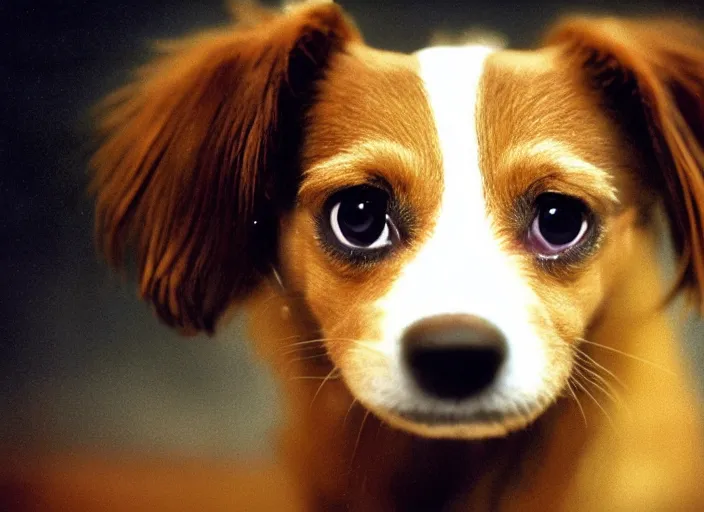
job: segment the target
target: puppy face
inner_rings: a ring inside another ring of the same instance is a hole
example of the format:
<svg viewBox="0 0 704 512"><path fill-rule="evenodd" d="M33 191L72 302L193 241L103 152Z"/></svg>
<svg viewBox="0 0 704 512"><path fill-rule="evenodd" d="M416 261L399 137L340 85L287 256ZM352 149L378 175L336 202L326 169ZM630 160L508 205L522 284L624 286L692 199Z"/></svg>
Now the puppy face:
<svg viewBox="0 0 704 512"><path fill-rule="evenodd" d="M328 343L327 349L356 398L390 422L429 436L492 436L520 426L536 416L565 388L572 364L572 349L603 299L609 277L601 268L613 264L604 248L621 212L613 176L626 165L618 149L619 138L579 82L565 86L571 77L558 66L550 52L536 53L505 52L478 46L429 48L409 57L386 54L359 47L334 59L309 119L304 148L304 172L296 210L283 230L282 252L292 284L302 292ZM434 332L435 339L414 348L413 330ZM479 325L485 339L471 340ZM456 366L444 357L468 363Z"/></svg>
<svg viewBox="0 0 704 512"><path fill-rule="evenodd" d="M128 246L136 249L141 291L167 323L185 330L211 330L224 310L245 298L276 268L322 332L329 357L356 399L389 423L425 436L474 438L501 435L534 419L566 389L578 342L607 300L623 266L639 256L630 249L631 237L656 198L665 202L682 268L677 286L701 301L704 288L704 154L703 147L704 41L687 26L578 18L554 28L541 50L517 52L479 46L433 47L408 56L370 49L338 7L328 3L298 7L283 15L265 13L258 22L208 34L174 48L113 99L103 125L108 137L94 159L98 238L104 251L117 264Z"/></svg>

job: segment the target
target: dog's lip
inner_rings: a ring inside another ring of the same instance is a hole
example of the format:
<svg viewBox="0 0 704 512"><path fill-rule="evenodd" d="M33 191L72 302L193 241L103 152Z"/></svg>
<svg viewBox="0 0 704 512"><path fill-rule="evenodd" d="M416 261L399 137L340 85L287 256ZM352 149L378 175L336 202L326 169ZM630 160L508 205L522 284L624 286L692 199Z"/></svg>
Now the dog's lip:
<svg viewBox="0 0 704 512"><path fill-rule="evenodd" d="M500 424L509 425L530 423L544 412L548 404L540 401L524 402L519 405L515 403L505 404L483 404L468 410L459 405L455 408L437 408L433 407L423 408L399 406L386 410L386 414L397 418L401 421L424 426L429 428L438 427L451 427L474 426L480 427Z"/></svg>
<svg viewBox="0 0 704 512"><path fill-rule="evenodd" d="M470 413L459 411L447 412L401 409L395 409L375 412L379 417L391 426L407 432L429 438L460 439L484 439L502 437L512 432L526 427L541 415L544 409L536 408L520 411L495 408L477 410Z"/></svg>
<svg viewBox="0 0 704 512"><path fill-rule="evenodd" d="M457 411L445 412L416 410L395 409L387 411L391 414L407 421L420 424L431 427L434 426L447 426L487 424L501 423L508 420L513 419L517 416L513 410L512 412L493 409L482 409L467 413Z"/></svg>

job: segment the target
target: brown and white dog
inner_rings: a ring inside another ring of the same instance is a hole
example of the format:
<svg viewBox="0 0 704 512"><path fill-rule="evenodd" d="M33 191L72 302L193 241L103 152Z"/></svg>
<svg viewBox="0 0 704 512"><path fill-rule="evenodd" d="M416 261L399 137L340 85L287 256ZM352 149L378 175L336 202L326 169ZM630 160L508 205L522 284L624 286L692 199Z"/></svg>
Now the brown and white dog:
<svg viewBox="0 0 704 512"><path fill-rule="evenodd" d="M667 292L658 275L656 213L663 206L680 266L674 291L684 291L701 310L704 295L704 31L680 21L574 17L554 25L537 50L517 51L480 45L436 46L408 55L371 49L337 5L317 2L274 13L249 6L239 24L172 44L130 84L109 100L102 125L105 140L94 159L98 236L102 249L117 266L131 250L136 254L141 293L166 323L185 332L212 331L228 308L245 306L259 350L281 377L289 424L282 442L282 463L299 492L290 507L308 510L701 510L704 459L698 401L662 304Z"/></svg>

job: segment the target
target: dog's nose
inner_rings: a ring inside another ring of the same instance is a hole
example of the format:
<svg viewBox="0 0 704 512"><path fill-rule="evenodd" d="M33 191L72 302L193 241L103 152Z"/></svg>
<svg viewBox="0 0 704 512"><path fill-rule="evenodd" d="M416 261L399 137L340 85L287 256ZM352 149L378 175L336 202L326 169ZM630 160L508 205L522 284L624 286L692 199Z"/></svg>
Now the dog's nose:
<svg viewBox="0 0 704 512"><path fill-rule="evenodd" d="M403 337L403 350L405 361L411 374L420 388L429 394L438 398L459 400L471 397L489 386L495 379L507 353L507 346L505 338L497 328L484 319L470 315L439 315L418 321L406 330Z"/></svg>

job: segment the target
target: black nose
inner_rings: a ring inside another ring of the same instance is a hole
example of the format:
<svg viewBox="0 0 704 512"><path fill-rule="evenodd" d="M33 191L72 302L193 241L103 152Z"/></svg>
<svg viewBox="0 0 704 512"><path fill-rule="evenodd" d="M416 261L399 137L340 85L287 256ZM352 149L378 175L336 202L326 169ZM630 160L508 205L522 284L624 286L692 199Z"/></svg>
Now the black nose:
<svg viewBox="0 0 704 512"><path fill-rule="evenodd" d="M497 328L481 318L469 315L441 315L422 320L412 325L405 331L403 340L404 356L411 374L419 387L429 394L442 399L465 399L480 392L493 382L506 356L507 348L505 338Z"/></svg>

